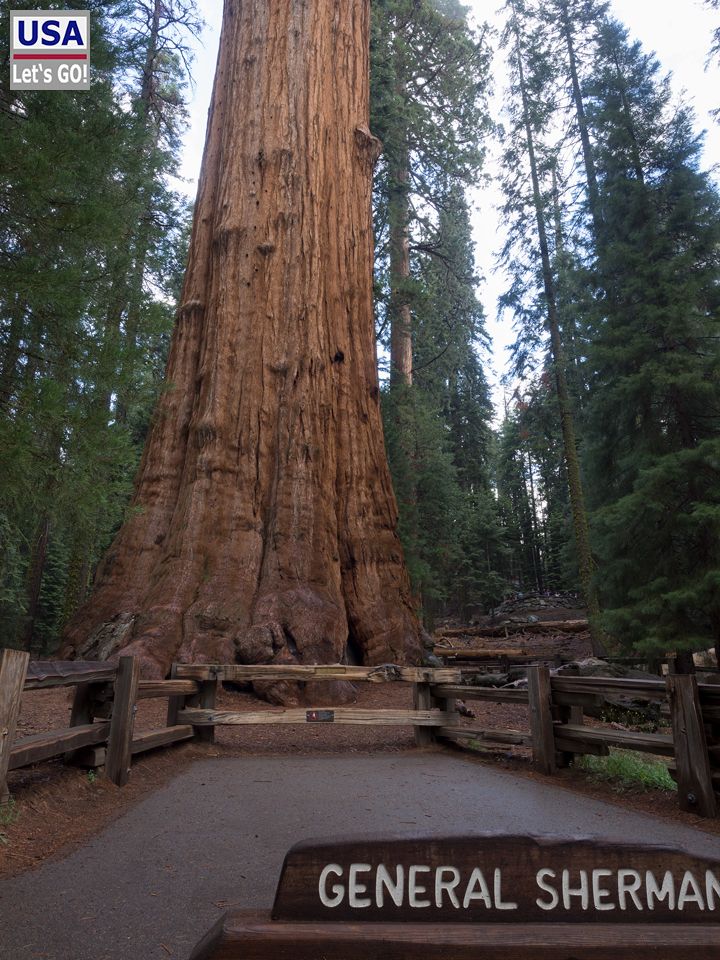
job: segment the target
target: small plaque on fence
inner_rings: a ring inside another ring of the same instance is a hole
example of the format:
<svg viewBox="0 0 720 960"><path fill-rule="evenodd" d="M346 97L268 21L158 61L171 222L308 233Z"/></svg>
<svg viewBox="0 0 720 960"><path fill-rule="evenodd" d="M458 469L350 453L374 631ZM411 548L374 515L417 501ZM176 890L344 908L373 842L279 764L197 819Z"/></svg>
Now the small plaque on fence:
<svg viewBox="0 0 720 960"><path fill-rule="evenodd" d="M325 709L306 710L306 722L311 723L330 723L334 722L335 716L334 710Z"/></svg>

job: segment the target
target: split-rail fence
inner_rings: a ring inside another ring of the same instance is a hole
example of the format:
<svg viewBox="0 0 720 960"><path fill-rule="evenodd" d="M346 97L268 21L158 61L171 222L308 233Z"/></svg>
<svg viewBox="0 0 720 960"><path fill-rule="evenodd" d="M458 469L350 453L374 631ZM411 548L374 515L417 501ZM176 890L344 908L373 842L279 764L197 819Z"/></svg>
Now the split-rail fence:
<svg viewBox="0 0 720 960"><path fill-rule="evenodd" d="M138 660L123 656L117 664L49 661L30 662L28 653L6 649L0 651L0 804L8 799L7 778L9 771L55 758L91 767L104 766L107 777L120 787L128 781L133 757L146 751L188 740L211 741L218 724L312 724L411 725L419 747L437 742L484 747L515 745L529 747L536 767L550 776L579 754L604 755L613 747L666 757L677 783L680 808L707 817L717 816L720 787L720 685L700 684L694 675L670 675L664 678L625 679L552 676L546 664L532 664L527 667L527 687L493 688L465 685L460 667L301 665L174 664L169 680L140 680ZM219 682L288 681L302 682L335 680L413 685L413 708L373 709L345 706L228 711L216 709L216 692ZM58 686L75 688L68 727L23 737L15 735L23 692ZM671 734L649 733L585 723L583 713L617 697L657 703L670 719ZM530 730L489 729L462 722L455 708L456 699L527 705ZM137 701L148 698L168 698L166 726L138 734L133 731Z"/></svg>

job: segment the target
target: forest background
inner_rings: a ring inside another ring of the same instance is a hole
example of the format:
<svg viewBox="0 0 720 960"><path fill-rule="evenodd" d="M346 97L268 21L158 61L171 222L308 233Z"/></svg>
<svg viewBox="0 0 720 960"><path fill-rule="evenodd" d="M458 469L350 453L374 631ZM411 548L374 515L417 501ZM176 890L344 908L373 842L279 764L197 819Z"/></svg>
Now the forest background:
<svg viewBox="0 0 720 960"><path fill-rule="evenodd" d="M703 172L718 153L717 86L718 4L587 0L511 0L497 13L447 0L373 0L372 130L385 143L375 180L377 322L386 442L400 513L400 528L417 604L427 625L448 612L467 619L516 590L581 590L603 629L623 647L650 650L706 647L720 642L720 208L715 177ZM93 50L94 84L88 94L9 93L5 61L0 101L0 626L4 642L52 655L65 622L90 591L95 566L121 523L162 377L186 252L194 178L199 165L221 5L180 0L92 0ZM491 343L498 363L509 346L501 385L491 367ZM694 116L682 84L699 100ZM711 131L704 154L699 135L704 125ZM613 17L634 21L631 34ZM662 45L662 66L649 53Z"/></svg>

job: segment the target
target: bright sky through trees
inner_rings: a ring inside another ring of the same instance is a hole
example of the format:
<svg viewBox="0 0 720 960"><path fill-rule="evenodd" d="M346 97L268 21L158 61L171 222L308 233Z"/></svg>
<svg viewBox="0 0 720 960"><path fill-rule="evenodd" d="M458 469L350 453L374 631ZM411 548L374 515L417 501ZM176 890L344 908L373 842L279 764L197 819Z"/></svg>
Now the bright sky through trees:
<svg viewBox="0 0 720 960"><path fill-rule="evenodd" d="M673 73L675 93L685 90L689 101L695 106L699 128L707 131L704 155L707 168L720 163L720 123L713 120L709 112L720 106L720 70L715 64L705 69L712 31L717 25L717 13L709 11L699 0L612 0L611 6L615 15L626 24L634 38L639 39L647 51L654 50L664 69ZM500 201L497 187L481 188L472 199L476 208L473 220L479 273L486 279L480 294L488 317L488 329L493 341L495 375L500 376L505 363L504 350L513 337L509 322L497 317L496 303L504 285L503 277L494 271L495 256L500 245L499 233L500 225L494 206ZM206 0L201 6L207 25L201 46L197 49L195 68L195 90L191 105L191 123L186 137L182 168L188 193L194 197L202 154L208 105L210 100L222 11L222 0ZM495 3L484 0L465 0L478 22L488 21L497 26L502 22ZM496 72L495 119L501 119L504 71L498 54ZM496 404L502 400L502 390L496 392ZM489 163L486 172L492 176L493 166Z"/></svg>

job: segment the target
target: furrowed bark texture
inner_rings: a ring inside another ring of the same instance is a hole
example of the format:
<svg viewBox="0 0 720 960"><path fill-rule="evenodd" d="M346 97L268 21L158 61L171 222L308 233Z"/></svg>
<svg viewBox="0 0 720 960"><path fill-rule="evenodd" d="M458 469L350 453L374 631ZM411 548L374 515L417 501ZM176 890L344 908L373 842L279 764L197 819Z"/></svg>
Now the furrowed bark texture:
<svg viewBox="0 0 720 960"><path fill-rule="evenodd" d="M99 570L94 594L68 627L66 652L104 659L120 651L142 657L144 675L164 676L172 661L338 662L351 650L366 663L413 660L420 656L419 626L411 606L409 584L396 528L397 510L386 462L380 414L372 309L371 177L380 144L368 130L368 0L227 0L186 279L168 363L167 388L159 404L139 473L134 514L123 527Z"/></svg>

